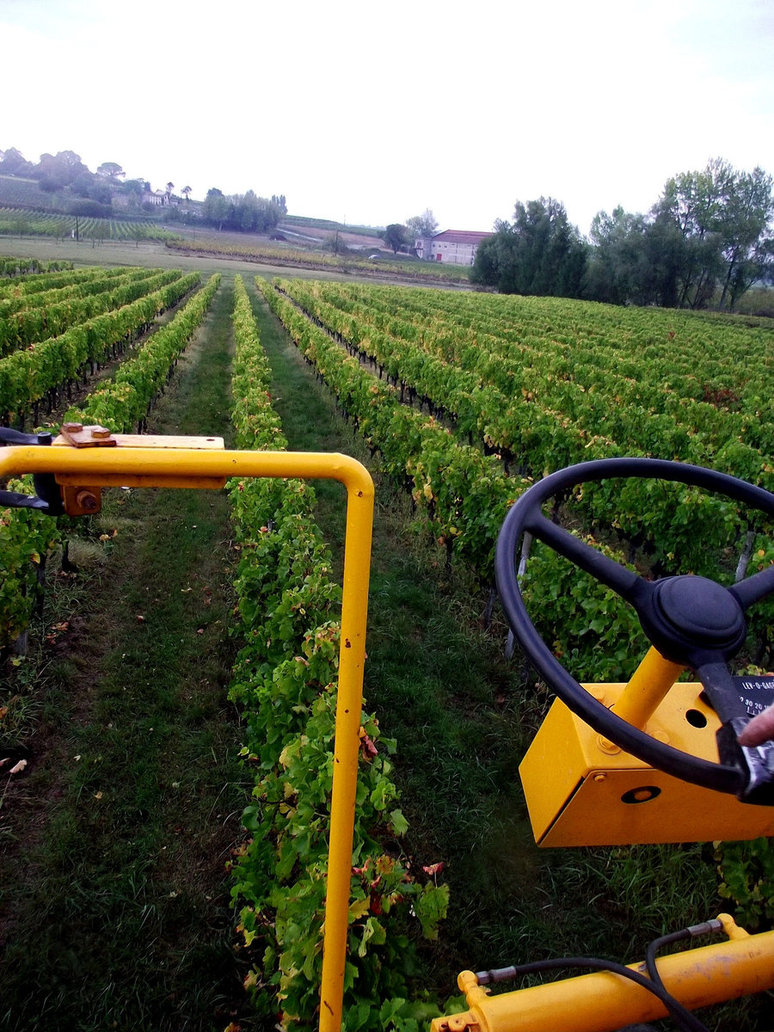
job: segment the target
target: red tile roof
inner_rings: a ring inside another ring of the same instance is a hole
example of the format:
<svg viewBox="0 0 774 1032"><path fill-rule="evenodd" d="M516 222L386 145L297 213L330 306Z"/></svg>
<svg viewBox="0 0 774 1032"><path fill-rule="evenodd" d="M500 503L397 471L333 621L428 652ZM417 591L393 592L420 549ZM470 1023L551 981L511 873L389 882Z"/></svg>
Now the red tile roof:
<svg viewBox="0 0 774 1032"><path fill-rule="evenodd" d="M437 234L432 237L432 242L443 241L451 243L462 243L474 245L480 244L484 240L494 234L490 232L464 231L448 230Z"/></svg>

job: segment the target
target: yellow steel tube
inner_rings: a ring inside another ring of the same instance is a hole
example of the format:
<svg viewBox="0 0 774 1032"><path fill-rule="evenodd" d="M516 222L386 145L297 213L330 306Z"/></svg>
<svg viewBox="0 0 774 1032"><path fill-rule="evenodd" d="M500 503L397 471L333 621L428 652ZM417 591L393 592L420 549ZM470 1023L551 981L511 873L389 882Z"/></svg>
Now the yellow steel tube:
<svg viewBox="0 0 774 1032"><path fill-rule="evenodd" d="M345 969L352 859L352 849L361 716L374 491L370 475L360 466L364 475L347 483L348 494L338 690L334 752L334 764L322 972L320 1032L340 1032L342 1021L342 1001Z"/></svg>
<svg viewBox="0 0 774 1032"><path fill-rule="evenodd" d="M99 485L103 476L135 475L148 486L180 485L189 477L191 487L202 486L200 479L218 477L286 477L338 479L347 489L347 507L337 710L323 954L320 1032L341 1032L356 786L359 747L374 494L373 481L364 466L347 455L333 453L264 452L130 447L88 448L19 446L0 449L0 477L32 473L74 475L83 486Z"/></svg>
<svg viewBox="0 0 774 1032"><path fill-rule="evenodd" d="M465 994L469 1011L436 1019L431 1024L432 1032L548 1032L611 1032L626 1025L657 1020L668 1013L655 995L631 981L613 973L600 972L493 996L480 986L473 971L460 973L457 984ZM751 936L743 935L724 942L658 958L658 968L667 990L690 1010L761 991L774 988L774 931ZM630 968L645 975L644 963Z"/></svg>
<svg viewBox="0 0 774 1032"><path fill-rule="evenodd" d="M652 645L613 708L613 713L637 728L642 729L677 679L683 672L685 667L665 659Z"/></svg>
<svg viewBox="0 0 774 1032"><path fill-rule="evenodd" d="M164 479L189 476L194 487L198 478L231 476L321 478L339 480L356 490L364 472L370 482L370 477L360 463L346 455L334 453L317 453L209 450L123 446L84 448L25 446L0 448L0 477L32 473L73 474L83 478L83 486L100 485L100 475L119 474L132 474L154 482L154 486L163 486Z"/></svg>

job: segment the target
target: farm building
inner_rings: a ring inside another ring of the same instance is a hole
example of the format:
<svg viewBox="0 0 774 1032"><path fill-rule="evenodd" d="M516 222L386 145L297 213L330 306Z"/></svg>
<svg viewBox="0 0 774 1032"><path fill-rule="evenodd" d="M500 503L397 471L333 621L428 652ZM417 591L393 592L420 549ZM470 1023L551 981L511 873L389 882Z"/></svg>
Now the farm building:
<svg viewBox="0 0 774 1032"><path fill-rule="evenodd" d="M462 265L472 265L478 248L482 241L494 234L487 232L447 230L428 238L418 238L415 242L415 250L418 257L427 260Z"/></svg>
<svg viewBox="0 0 774 1032"><path fill-rule="evenodd" d="M166 206L173 203L170 193L160 190L152 190L148 188L143 192L142 199L142 203L154 206Z"/></svg>

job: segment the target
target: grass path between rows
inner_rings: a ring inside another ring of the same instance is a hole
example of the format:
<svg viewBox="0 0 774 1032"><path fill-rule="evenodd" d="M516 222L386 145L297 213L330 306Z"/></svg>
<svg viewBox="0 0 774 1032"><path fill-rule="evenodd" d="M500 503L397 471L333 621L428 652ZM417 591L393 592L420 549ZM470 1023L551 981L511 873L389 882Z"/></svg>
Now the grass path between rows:
<svg viewBox="0 0 774 1032"><path fill-rule="evenodd" d="M239 733L235 714L226 697L233 647L228 638L231 605L228 500L223 492L134 490L111 492L90 540L72 545L71 556L82 569L72 590L77 608L61 620L47 647L42 726L32 743L31 770L12 798L14 838L3 841L14 876L3 879L0 930L4 943L0 1028L61 1030L142 1030L224 1029L243 1005L226 866L239 832L245 790L238 761ZM149 432L228 436L229 414L231 279L220 290L203 328L180 361L172 385L150 415Z"/></svg>

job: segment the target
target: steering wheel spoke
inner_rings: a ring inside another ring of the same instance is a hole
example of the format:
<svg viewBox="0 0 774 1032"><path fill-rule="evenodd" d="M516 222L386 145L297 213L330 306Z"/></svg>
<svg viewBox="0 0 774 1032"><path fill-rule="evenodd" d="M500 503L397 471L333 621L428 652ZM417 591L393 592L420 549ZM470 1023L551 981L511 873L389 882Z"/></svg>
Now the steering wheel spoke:
<svg viewBox="0 0 774 1032"><path fill-rule="evenodd" d="M646 581L637 574L618 563L557 524L540 514L529 523L529 530L537 538L574 564L617 593L627 602L631 602Z"/></svg>
<svg viewBox="0 0 774 1032"><path fill-rule="evenodd" d="M730 593L737 599L744 611L774 591L774 564L766 569L750 576L729 588Z"/></svg>
<svg viewBox="0 0 774 1032"><path fill-rule="evenodd" d="M703 686L711 704L723 724L735 719L742 719L747 723L748 717L744 703L734 683L730 670L725 662L712 660L702 663L695 668L695 673Z"/></svg>

